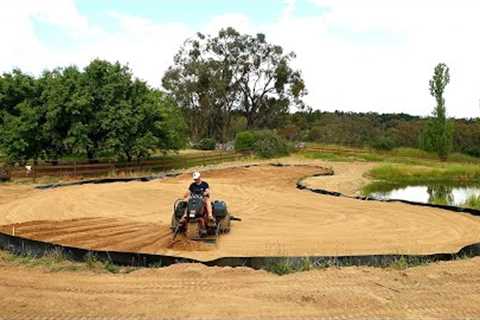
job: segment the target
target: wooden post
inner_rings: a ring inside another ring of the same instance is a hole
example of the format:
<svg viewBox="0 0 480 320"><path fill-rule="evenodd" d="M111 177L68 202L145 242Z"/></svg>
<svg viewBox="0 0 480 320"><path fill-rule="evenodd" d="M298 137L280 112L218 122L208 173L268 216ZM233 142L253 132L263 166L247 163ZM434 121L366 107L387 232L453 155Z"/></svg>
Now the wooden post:
<svg viewBox="0 0 480 320"><path fill-rule="evenodd" d="M77 162L78 161L74 160L74 175L72 176L76 177L77 175Z"/></svg>
<svg viewBox="0 0 480 320"><path fill-rule="evenodd" d="M115 176L116 174L115 169L115 165L114 163L111 159L109 160L110 164L110 170L112 175Z"/></svg>

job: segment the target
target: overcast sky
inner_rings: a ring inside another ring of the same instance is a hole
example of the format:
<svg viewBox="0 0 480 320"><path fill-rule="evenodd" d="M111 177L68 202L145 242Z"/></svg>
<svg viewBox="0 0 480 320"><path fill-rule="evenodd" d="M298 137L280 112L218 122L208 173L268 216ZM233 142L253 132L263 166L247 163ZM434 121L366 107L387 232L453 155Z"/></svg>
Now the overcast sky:
<svg viewBox="0 0 480 320"><path fill-rule="evenodd" d="M163 73L172 62L172 58L184 40L198 31L214 33L223 27L232 26L245 33L265 32L268 40L298 54L294 65L302 71L309 93L305 101L315 109L352 111L403 112L418 115L429 115L435 103L428 90L428 82L437 63L444 62L450 67L451 81L446 94L448 114L455 117L479 117L480 110L480 1L476 0L52 0L0 0L0 35L2 42L0 53L0 72L9 72L15 67L36 75L44 69L75 64L82 67L95 57L129 64L135 75L156 87L160 86Z"/></svg>

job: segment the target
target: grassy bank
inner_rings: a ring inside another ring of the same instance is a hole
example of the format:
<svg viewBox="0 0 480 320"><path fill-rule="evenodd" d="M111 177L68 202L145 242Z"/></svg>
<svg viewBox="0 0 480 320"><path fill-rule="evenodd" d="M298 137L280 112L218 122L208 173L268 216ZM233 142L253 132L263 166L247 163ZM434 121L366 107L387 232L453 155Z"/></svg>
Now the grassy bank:
<svg viewBox="0 0 480 320"><path fill-rule="evenodd" d="M7 265L43 268L49 272L74 271L90 271L104 273L128 273L136 270L136 268L130 267L122 267L114 264L108 261L100 261L93 255L87 255L83 262L74 261L60 250L54 250L49 252L42 256L35 256L31 254L14 254L6 251L0 250L0 267L3 265Z"/></svg>
<svg viewBox="0 0 480 320"><path fill-rule="evenodd" d="M467 200L464 205L466 207L477 209L479 209L480 211L480 196L472 195Z"/></svg>
<svg viewBox="0 0 480 320"><path fill-rule="evenodd" d="M455 187L464 186L480 185L480 165L464 163L443 163L431 162L430 166L397 164L393 163L381 165L370 170L366 176L374 181L362 188L362 194L367 195L373 192L387 192L391 190L414 185L442 185ZM471 204L465 204L469 207L476 207L475 199L471 198Z"/></svg>
<svg viewBox="0 0 480 320"><path fill-rule="evenodd" d="M463 183L480 182L480 165L475 164L457 163L452 163L438 164L434 163L429 166L416 166L400 164L388 164L377 167L369 171L368 176L376 180L391 182L411 184L436 183Z"/></svg>
<svg viewBox="0 0 480 320"><path fill-rule="evenodd" d="M383 193L409 186L431 186L432 190L451 189L458 187L480 186L480 159L466 155L457 153L451 154L447 162L440 162L436 154L417 149L407 148L400 148L389 151L377 151L369 149L351 148L336 146L309 145L306 150L300 153L305 157L311 159L319 159L329 161L358 162L377 162L378 166L369 171L366 176L373 181L362 188L361 193L367 195L378 192ZM472 194L462 206L480 209L480 196Z"/></svg>
<svg viewBox="0 0 480 320"><path fill-rule="evenodd" d="M410 148L399 148L389 151L380 151L363 148L350 148L338 146L309 145L306 150L300 153L305 157L311 159L318 159L330 161L352 162L356 161L367 162L381 162L429 166L433 164L441 164L445 162L439 161L437 155L433 153L429 153L422 150ZM447 163L473 163L480 164L480 159L463 154L457 153L451 154Z"/></svg>
<svg viewBox="0 0 480 320"><path fill-rule="evenodd" d="M363 187L362 192L363 195L369 195L375 192L388 192L394 189L399 189L411 186L429 186L432 193L430 202L437 204L450 204L448 199L451 197L453 200L452 190L457 187L465 187L480 186L480 165L476 164L458 163L433 163L429 166L425 166L398 164L387 164L379 166L370 170L366 175L374 181ZM456 205L469 208L480 209L480 196L476 195L471 195L464 203Z"/></svg>

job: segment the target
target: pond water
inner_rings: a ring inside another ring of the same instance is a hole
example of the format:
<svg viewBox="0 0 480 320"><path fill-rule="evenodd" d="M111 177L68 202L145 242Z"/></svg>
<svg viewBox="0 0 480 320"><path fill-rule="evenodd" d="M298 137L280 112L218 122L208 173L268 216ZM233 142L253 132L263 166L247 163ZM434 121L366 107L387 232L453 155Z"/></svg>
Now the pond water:
<svg viewBox="0 0 480 320"><path fill-rule="evenodd" d="M437 185L421 185L397 187L390 190L372 191L368 193L369 196L378 199L395 199L426 203L439 204L458 206L464 206L468 199L474 196L480 196L480 185L472 186L456 186L436 184Z"/></svg>

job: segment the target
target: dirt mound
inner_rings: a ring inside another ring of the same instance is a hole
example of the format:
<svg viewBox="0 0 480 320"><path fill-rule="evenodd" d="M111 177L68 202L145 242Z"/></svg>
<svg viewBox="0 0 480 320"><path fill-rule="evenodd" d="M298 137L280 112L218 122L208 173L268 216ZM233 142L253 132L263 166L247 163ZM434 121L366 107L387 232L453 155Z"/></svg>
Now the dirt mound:
<svg viewBox="0 0 480 320"><path fill-rule="evenodd" d="M255 271L242 268L213 268L192 264L181 264L159 269L141 269L128 274L111 274L87 272L45 272L38 268L23 268L16 266L1 266L0 279L0 318L11 319L225 319L478 319L480 315L480 258L468 260L449 262L403 270L372 268L335 268L278 276L261 271Z"/></svg>

